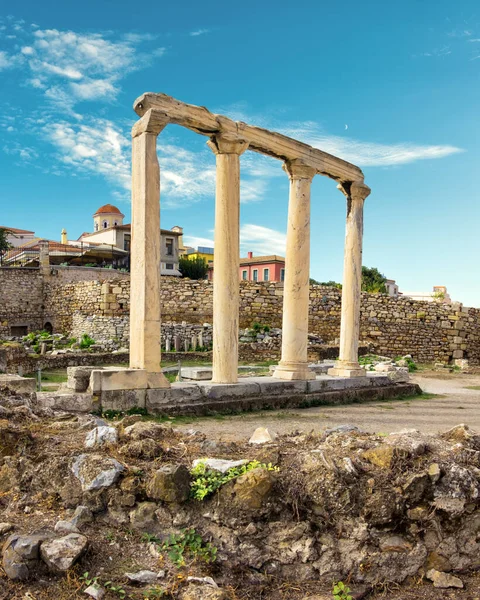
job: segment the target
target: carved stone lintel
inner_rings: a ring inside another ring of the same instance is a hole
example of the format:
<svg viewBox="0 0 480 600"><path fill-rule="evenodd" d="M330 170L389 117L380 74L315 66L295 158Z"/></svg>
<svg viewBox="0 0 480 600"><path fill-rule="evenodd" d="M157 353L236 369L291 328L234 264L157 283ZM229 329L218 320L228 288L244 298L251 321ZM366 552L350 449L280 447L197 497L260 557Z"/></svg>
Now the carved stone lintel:
<svg viewBox="0 0 480 600"><path fill-rule="evenodd" d="M211 137L207 144L215 154L233 154L240 155L247 150L249 143L244 139L238 136L231 134L219 134Z"/></svg>
<svg viewBox="0 0 480 600"><path fill-rule="evenodd" d="M168 116L163 112L153 109L149 109L141 119L136 122L132 129L132 139L144 133L151 133L157 135L162 131L169 122Z"/></svg>
<svg viewBox="0 0 480 600"><path fill-rule="evenodd" d="M288 175L291 180L305 179L311 181L318 171L313 167L307 164L301 159L297 159L293 160L284 162L283 167L284 170Z"/></svg>
<svg viewBox="0 0 480 600"><path fill-rule="evenodd" d="M360 200L364 201L371 193L371 189L362 181L353 181L355 182L341 183L336 187L349 199L356 200Z"/></svg>

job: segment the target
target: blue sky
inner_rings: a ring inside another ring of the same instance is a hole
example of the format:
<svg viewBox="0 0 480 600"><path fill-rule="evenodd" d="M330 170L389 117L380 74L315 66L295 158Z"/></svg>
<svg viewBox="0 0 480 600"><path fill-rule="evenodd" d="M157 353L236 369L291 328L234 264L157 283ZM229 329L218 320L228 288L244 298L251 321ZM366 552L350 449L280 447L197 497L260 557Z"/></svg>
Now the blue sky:
<svg viewBox="0 0 480 600"><path fill-rule="evenodd" d="M453 298L480 307L480 281L477 269L480 246L478 231L480 213L479 194L480 6L473 0L337 1L311 0L228 3L224 1L134 3L121 0L68 2L26 0L0 13L0 224L34 230L40 236L58 240L64 226L72 240L92 228L92 214L101 205L112 201L129 217L130 129L136 118L131 105L145 91L164 92L186 102L202 105L237 119L278 130L360 165L372 192L365 205L364 265L377 267L404 290L430 290L433 285L446 285ZM203 137L170 125L160 134L158 147L162 174L162 227L184 226L187 241L207 245L213 238L215 160ZM242 158L241 254L284 253L289 183L279 162L248 152ZM312 278L342 280L345 201L332 180L317 176L312 184Z"/></svg>

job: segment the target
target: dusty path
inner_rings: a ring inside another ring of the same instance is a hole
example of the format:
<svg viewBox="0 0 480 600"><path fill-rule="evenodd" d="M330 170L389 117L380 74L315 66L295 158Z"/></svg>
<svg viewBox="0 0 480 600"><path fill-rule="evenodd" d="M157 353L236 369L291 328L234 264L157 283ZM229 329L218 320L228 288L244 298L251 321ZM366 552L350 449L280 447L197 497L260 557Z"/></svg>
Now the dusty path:
<svg viewBox="0 0 480 600"><path fill-rule="evenodd" d="M439 395L430 399L424 398L409 400L385 402L374 402L368 404L310 408L260 412L228 417L192 418L191 422L179 425L181 429L196 429L219 441L244 440L259 426L267 427L281 435L295 430L316 431L348 423L370 432L387 433L405 428L413 428L432 433L443 431L460 423L464 423L480 431L480 375L425 373L413 377L414 381L419 384L424 392ZM479 390L467 389L477 386Z"/></svg>

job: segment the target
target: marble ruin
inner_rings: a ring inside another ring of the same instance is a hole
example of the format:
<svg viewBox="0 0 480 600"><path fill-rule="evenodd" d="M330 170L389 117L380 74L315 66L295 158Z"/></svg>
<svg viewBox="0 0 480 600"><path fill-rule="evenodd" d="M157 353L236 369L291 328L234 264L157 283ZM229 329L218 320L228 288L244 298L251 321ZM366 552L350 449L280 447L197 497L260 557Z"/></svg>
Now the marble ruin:
<svg viewBox="0 0 480 600"><path fill-rule="evenodd" d="M338 182L337 186L347 199L347 210L339 360L329 374L348 378L366 375L358 363L363 221L363 204L370 192L360 168L341 159L286 136L209 112L206 108L186 104L164 94L145 93L135 101L134 109L140 118L132 129L132 245L130 343L130 370L123 371L109 386L118 385L119 389L146 388L165 388L171 386L161 371L160 270L160 169L156 151L157 137L168 124L180 125L209 138L207 144L216 156L215 255L215 276L213 298L213 383L237 384L238 370L239 287L238 279L239 255L240 157L247 149L281 160L290 181L283 316L283 332L281 360L274 373L275 378L287 380L308 380L316 377L308 368L307 354L308 332L310 251L310 189L314 175L324 175Z"/></svg>

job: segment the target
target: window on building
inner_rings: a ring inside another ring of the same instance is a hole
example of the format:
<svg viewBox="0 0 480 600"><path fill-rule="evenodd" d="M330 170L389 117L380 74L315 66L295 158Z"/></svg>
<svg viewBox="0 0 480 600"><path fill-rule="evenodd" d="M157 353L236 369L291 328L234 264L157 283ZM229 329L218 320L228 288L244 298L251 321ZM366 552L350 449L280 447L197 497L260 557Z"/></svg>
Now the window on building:
<svg viewBox="0 0 480 600"><path fill-rule="evenodd" d="M166 263L166 269L169 270L173 270L174 268L174 264L172 263Z"/></svg>
<svg viewBox="0 0 480 600"><path fill-rule="evenodd" d="M167 238L166 243L166 247L168 257L173 255L173 239L171 239Z"/></svg>
<svg viewBox="0 0 480 600"><path fill-rule="evenodd" d="M281 269L280 274L280 280L283 282L285 278L285 269L283 269L285 268Z"/></svg>
<svg viewBox="0 0 480 600"><path fill-rule="evenodd" d="M263 271L263 281L269 281L269 269L267 268L266 267Z"/></svg>
<svg viewBox="0 0 480 600"><path fill-rule="evenodd" d="M118 226L118 222L116 220L114 223L115 228L116 227Z"/></svg>
<svg viewBox="0 0 480 600"><path fill-rule="evenodd" d="M243 280L247 280L247 270L243 270L242 273L242 278Z"/></svg>
<svg viewBox="0 0 480 600"><path fill-rule="evenodd" d="M130 251L130 248L131 240L130 236L125 236L124 239L124 250L126 251Z"/></svg>
<svg viewBox="0 0 480 600"><path fill-rule="evenodd" d="M106 229L108 228L108 223L109 222L105 221L103 223L103 228Z"/></svg>
<svg viewBox="0 0 480 600"><path fill-rule="evenodd" d="M99 227L98 228L98 223L95 223L95 231L98 231Z"/></svg>
<svg viewBox="0 0 480 600"><path fill-rule="evenodd" d="M259 270L255 269L253 271L253 281L258 281L258 271Z"/></svg>

